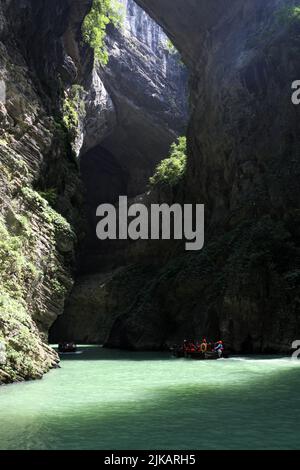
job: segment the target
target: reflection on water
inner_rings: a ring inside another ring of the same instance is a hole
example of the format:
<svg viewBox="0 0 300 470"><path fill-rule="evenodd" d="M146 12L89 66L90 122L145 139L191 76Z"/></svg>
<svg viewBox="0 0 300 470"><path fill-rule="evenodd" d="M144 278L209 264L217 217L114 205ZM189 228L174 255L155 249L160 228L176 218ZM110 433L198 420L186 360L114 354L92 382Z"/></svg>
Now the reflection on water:
<svg viewBox="0 0 300 470"><path fill-rule="evenodd" d="M192 361L170 358L169 354L143 353L130 353L93 348L82 348L83 354L63 357L61 369L50 372L42 381L8 386L0 388L0 449L171 449L300 449L300 436L300 362L282 358L238 358L216 361Z"/></svg>

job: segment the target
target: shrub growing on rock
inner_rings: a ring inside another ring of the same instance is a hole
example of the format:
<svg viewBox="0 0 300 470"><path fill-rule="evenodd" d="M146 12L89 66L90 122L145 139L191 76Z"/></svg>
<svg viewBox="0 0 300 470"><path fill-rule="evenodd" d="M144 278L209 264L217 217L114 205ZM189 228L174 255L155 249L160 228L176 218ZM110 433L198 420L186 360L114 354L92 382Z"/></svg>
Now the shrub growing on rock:
<svg viewBox="0 0 300 470"><path fill-rule="evenodd" d="M156 168L154 175L150 178L150 182L151 186L166 185L173 187L177 185L184 176L186 171L187 157L187 144L186 137L180 137L177 142L173 143L171 147L170 156L166 159L162 160Z"/></svg>

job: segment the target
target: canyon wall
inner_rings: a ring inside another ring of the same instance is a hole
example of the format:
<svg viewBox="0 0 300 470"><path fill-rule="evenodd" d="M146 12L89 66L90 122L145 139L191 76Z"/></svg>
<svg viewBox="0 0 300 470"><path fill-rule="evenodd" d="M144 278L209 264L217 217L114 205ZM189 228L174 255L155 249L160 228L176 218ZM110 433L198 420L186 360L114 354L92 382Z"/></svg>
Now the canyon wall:
<svg viewBox="0 0 300 470"><path fill-rule="evenodd" d="M299 278L300 255L299 240L300 175L299 168L299 108L291 103L291 84L300 74L298 57L300 22L297 8L298 2L278 0L221 1L137 0L139 4L163 26L181 53L191 72L191 97L192 113L188 133L188 168L181 199L206 204L206 244L203 252L178 256L165 263L140 294L138 300L118 318L108 344L120 347L161 347L165 342L180 341L185 337L201 335L222 336L230 348L237 352L287 352L300 333Z"/></svg>
<svg viewBox="0 0 300 470"><path fill-rule="evenodd" d="M65 41L66 33L74 40L72 14L75 3L55 1L50 2L38 1L2 1L0 7L0 77L2 90L0 108L0 309L0 340L4 354L0 368L0 383L39 378L47 371L58 364L58 356L47 344L49 328L64 308L64 303L72 288L77 238L81 221L81 183L79 175L79 166L71 147L71 140L61 118L61 103L64 90L77 74L77 67L68 52Z"/></svg>

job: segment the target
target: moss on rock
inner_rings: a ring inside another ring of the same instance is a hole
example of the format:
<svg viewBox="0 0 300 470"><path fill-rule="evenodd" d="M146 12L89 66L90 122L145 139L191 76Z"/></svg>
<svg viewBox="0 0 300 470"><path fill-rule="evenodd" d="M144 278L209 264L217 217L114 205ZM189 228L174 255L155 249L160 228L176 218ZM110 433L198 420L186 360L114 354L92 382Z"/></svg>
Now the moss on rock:
<svg viewBox="0 0 300 470"><path fill-rule="evenodd" d="M5 357L5 361L0 365L0 384L16 381L41 378L43 374L58 363L56 354L46 345L42 341L37 328L27 311L25 302L14 299L7 293L0 290L0 341L3 347Z"/></svg>

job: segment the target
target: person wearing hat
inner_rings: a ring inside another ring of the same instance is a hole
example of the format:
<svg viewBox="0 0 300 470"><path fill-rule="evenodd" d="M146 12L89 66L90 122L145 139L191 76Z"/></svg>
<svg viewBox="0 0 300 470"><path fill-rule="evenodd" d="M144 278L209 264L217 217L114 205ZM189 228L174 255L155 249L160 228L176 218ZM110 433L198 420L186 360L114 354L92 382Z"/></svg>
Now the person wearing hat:
<svg viewBox="0 0 300 470"><path fill-rule="evenodd" d="M223 343L224 342L220 340L217 344L214 349L218 354L220 359L222 357L224 349Z"/></svg>

